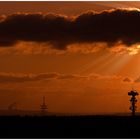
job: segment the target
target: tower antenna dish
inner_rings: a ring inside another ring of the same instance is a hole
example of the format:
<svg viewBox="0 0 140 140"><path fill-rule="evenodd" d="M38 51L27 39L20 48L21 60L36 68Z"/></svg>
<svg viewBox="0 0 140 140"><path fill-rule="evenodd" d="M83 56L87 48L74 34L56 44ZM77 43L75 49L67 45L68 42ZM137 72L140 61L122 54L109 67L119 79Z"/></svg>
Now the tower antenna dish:
<svg viewBox="0 0 140 140"><path fill-rule="evenodd" d="M131 96L130 102L131 102L130 110L132 111L132 116L135 116L135 112L137 107L136 104L137 101L136 96L138 96L139 95L137 91L132 89L129 93L128 91L128 95Z"/></svg>

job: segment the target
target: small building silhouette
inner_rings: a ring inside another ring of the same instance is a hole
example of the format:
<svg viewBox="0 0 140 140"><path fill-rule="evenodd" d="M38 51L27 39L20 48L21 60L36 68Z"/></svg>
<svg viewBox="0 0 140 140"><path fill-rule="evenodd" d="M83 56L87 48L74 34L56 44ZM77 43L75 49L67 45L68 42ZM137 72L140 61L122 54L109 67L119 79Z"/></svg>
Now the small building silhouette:
<svg viewBox="0 0 140 140"><path fill-rule="evenodd" d="M8 110L11 111L15 110L13 111L17 110L17 102L15 102L13 103L8 106Z"/></svg>

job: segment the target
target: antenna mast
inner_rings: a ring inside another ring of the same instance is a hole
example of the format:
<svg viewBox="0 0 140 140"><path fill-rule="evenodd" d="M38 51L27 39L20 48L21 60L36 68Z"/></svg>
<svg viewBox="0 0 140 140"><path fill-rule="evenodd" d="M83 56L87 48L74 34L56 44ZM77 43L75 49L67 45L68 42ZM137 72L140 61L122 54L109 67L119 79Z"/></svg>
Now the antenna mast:
<svg viewBox="0 0 140 140"><path fill-rule="evenodd" d="M43 96L43 101L41 105L40 104L40 108L43 116L44 115L46 114L47 106L45 102L45 96Z"/></svg>

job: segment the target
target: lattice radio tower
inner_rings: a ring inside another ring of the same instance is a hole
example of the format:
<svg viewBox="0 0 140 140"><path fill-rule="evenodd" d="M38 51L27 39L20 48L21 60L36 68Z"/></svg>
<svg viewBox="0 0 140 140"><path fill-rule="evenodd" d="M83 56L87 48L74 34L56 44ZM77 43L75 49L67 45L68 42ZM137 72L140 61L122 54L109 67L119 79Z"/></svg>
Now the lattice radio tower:
<svg viewBox="0 0 140 140"><path fill-rule="evenodd" d="M42 115L45 115L47 111L47 109L48 109L46 104L45 101L45 96L43 96L43 101L41 105L40 106L41 111Z"/></svg>

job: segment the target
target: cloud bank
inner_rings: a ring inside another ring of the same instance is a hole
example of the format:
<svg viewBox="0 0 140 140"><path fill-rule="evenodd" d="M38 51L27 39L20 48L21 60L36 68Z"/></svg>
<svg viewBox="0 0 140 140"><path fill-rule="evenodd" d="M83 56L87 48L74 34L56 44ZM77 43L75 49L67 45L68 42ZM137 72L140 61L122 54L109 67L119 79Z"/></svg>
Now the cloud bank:
<svg viewBox="0 0 140 140"><path fill-rule="evenodd" d="M92 74L87 75L71 74L64 74L53 72L51 73L46 73L30 74L26 74L20 73L22 74L14 73L0 73L0 83L16 83L33 82L47 80L81 80L79 81L84 80L82 81L89 80L105 80L109 81L114 80L118 80L124 82L130 82L133 80L129 79L131 78L125 77L114 75L110 76L106 75L102 75L94 73Z"/></svg>
<svg viewBox="0 0 140 140"><path fill-rule="evenodd" d="M15 45L18 41L31 41L39 43L50 43L55 49L59 49L63 50L67 48L68 45L76 43L89 43L104 42L108 44L113 44L119 42L128 46L135 44L140 42L140 11L137 9L116 9L112 10L104 11L100 13L96 13L92 11L84 13L74 18L72 18L60 15L52 14L32 14L22 13L4 16L1 16L0 21L0 46L11 46Z"/></svg>
<svg viewBox="0 0 140 140"><path fill-rule="evenodd" d="M53 72L51 73L47 73L31 74L25 74L9 73L0 73L0 83L16 83L31 82L35 81L50 80L58 79L62 80L65 79L63 80L68 79L85 79L89 77L85 76L82 76L74 74L62 74Z"/></svg>

